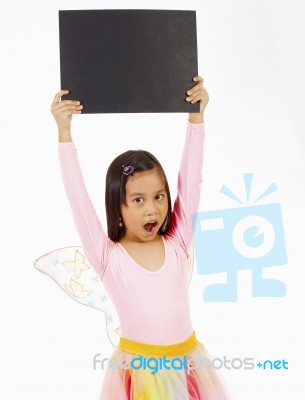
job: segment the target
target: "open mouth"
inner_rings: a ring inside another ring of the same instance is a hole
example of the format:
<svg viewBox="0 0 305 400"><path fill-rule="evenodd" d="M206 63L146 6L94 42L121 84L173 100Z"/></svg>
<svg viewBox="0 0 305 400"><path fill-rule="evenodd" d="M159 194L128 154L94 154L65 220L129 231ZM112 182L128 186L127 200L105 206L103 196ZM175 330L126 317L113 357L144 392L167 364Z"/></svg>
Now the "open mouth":
<svg viewBox="0 0 305 400"><path fill-rule="evenodd" d="M144 225L144 229L149 233L153 232L153 231L157 224L157 222L150 222L152 223L148 223Z"/></svg>

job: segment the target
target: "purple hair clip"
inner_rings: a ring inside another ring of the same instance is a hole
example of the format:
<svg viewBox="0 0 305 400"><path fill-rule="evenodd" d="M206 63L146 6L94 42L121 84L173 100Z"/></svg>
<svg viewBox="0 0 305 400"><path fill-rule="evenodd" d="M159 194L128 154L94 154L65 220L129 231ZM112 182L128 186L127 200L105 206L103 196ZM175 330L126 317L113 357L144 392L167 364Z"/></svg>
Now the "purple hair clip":
<svg viewBox="0 0 305 400"><path fill-rule="evenodd" d="M122 165L123 171L122 171L124 175L132 175L132 173L134 169L134 167L130 166L126 166Z"/></svg>

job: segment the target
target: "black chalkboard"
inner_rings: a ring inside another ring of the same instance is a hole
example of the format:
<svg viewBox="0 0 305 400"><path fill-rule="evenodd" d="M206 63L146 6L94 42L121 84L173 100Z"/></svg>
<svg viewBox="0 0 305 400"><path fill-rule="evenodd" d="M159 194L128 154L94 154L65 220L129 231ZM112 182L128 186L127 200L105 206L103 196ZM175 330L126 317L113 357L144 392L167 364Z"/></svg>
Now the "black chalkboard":
<svg viewBox="0 0 305 400"><path fill-rule="evenodd" d="M165 112L199 112L199 104L192 105L185 101L185 91L194 85L192 78L198 74L196 19L196 11L166 10L65 10L59 12L60 58L61 88L71 90L65 99L76 99L81 101L84 107L83 113L142 113Z"/></svg>

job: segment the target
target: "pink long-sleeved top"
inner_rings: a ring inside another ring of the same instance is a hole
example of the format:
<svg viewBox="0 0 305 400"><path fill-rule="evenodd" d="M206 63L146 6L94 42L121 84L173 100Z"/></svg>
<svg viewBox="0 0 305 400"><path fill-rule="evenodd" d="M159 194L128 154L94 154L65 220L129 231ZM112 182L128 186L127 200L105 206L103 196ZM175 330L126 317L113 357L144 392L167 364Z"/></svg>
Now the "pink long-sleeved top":
<svg viewBox="0 0 305 400"><path fill-rule="evenodd" d="M59 142L58 147L62 177L67 195L72 211L76 227L83 246L84 252L89 262L99 275L117 311L121 330L121 336L128 339L144 343L157 344L171 344L186 340L193 333L189 302L187 264L188 250L192 243L192 227L191 216L198 208L202 178L202 169L204 136L204 123L198 124L193 124L188 121L185 143L178 179L177 197L173 208L171 225L167 234L162 236L165 249L165 257L163 265L157 270L153 271L148 270L137 263L120 243L110 240L105 233L93 206L85 186L77 156L77 150L73 142Z"/></svg>

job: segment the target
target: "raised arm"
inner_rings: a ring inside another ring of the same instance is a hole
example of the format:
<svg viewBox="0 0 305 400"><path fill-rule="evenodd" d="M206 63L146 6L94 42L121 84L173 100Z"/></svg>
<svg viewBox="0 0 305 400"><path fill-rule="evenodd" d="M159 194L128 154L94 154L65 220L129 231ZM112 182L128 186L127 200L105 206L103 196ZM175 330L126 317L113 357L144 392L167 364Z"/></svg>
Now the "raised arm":
<svg viewBox="0 0 305 400"><path fill-rule="evenodd" d="M204 111L209 99L207 91L203 86L203 79L198 76L193 79L197 84L191 89L186 92L188 96L185 100L193 103L200 102L200 113L190 113L187 125L187 129L184 148L182 156L178 178L178 191L172 215L172 221L169 233L178 239L184 248L188 251L192 242L192 214L198 211L202 178L203 155L205 134L204 129Z"/></svg>
<svg viewBox="0 0 305 400"><path fill-rule="evenodd" d="M71 136L71 125L72 115L81 112L82 107L78 101L66 100L60 101L61 97L69 91L61 91L56 95L52 104L51 111L55 119L58 126L58 137L59 141L58 145L59 159L63 181L66 192L71 208L77 230L84 249L84 252L91 265L95 268L98 274L102 274L104 264L107 252L112 243L105 233L99 220L85 186L77 155L77 150Z"/></svg>

